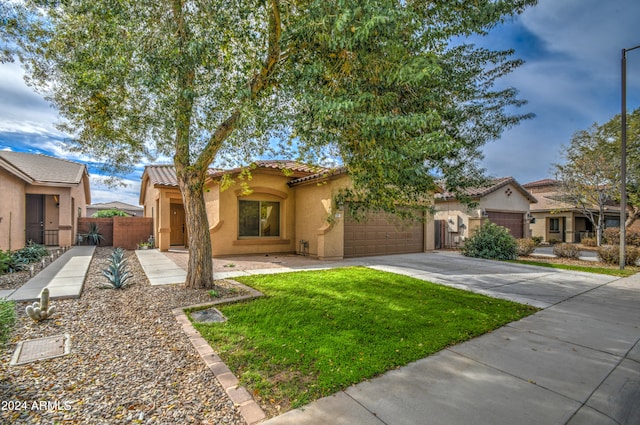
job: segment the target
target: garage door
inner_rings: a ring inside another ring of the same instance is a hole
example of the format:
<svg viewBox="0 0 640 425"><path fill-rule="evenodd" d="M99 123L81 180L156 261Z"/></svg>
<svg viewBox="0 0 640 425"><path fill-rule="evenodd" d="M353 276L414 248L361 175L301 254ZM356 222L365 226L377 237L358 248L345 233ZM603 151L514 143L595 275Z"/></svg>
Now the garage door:
<svg viewBox="0 0 640 425"><path fill-rule="evenodd" d="M494 212L488 211L487 213L490 221L500 226L502 226L508 229L513 237L518 238L523 238L524 217L524 213Z"/></svg>
<svg viewBox="0 0 640 425"><path fill-rule="evenodd" d="M411 222L404 222L387 213L381 212L368 212L363 220L359 221L354 220L348 212L348 208L345 208L344 247L344 258L367 256L424 252L424 225L421 221Z"/></svg>

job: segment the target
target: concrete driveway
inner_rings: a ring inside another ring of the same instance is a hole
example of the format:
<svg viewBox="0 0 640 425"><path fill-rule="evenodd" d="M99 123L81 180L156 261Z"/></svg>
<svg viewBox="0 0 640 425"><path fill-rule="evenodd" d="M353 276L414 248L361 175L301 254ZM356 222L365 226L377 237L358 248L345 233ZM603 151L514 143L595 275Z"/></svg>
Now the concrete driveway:
<svg viewBox="0 0 640 425"><path fill-rule="evenodd" d="M521 264L464 257L457 252L439 251L438 252L375 257L368 257L356 260L345 260L344 264L361 264L380 270L384 270L454 287L535 306L541 308L545 308L618 279L618 277L530 266Z"/></svg>

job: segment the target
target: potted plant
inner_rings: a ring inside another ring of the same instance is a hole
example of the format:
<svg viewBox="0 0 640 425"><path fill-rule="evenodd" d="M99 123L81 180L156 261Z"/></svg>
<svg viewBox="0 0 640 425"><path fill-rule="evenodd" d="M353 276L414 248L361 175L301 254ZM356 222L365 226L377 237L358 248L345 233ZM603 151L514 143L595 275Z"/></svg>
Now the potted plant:
<svg viewBox="0 0 640 425"><path fill-rule="evenodd" d="M94 245L99 245L99 244L104 238L100 232L100 230L98 224L94 222L90 222L89 225L89 229L87 235L86 233L86 237L89 242Z"/></svg>
<svg viewBox="0 0 640 425"><path fill-rule="evenodd" d="M149 242L145 242L143 241L138 243L138 249L147 250L145 249L150 249L152 246L153 245Z"/></svg>

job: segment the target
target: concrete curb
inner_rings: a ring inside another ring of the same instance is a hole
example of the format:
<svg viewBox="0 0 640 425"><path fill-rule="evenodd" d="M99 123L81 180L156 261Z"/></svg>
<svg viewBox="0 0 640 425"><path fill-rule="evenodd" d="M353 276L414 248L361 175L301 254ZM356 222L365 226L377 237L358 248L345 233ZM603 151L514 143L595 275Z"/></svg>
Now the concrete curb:
<svg viewBox="0 0 640 425"><path fill-rule="evenodd" d="M246 389L239 385L239 380L194 327L184 311L186 309L207 307L224 304L229 304L257 298L264 296L261 292L233 280L225 279L249 292L249 295L240 296L232 298L173 309L172 312L178 322L205 364L214 374L218 381L239 411L245 421L249 425L255 425L265 420L267 416L260 406Z"/></svg>

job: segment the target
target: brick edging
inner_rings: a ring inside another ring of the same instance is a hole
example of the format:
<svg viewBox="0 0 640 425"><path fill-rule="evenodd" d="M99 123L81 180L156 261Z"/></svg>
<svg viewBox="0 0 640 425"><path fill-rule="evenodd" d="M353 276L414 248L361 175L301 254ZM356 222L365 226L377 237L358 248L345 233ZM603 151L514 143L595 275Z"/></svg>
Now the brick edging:
<svg viewBox="0 0 640 425"><path fill-rule="evenodd" d="M238 410L247 424L252 425L258 424L267 418L266 414L245 388L239 385L239 381L233 373L213 350L207 342L194 327L184 311L185 309L212 306L237 302L256 298L264 296L261 292L235 281L228 279L224 279L232 282L250 293L247 295L241 296L184 307L173 309L172 312L185 333L205 364L214 374L216 378Z"/></svg>

